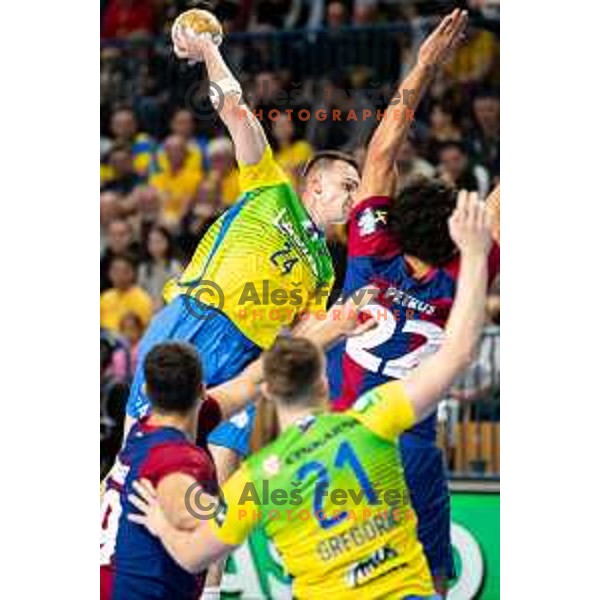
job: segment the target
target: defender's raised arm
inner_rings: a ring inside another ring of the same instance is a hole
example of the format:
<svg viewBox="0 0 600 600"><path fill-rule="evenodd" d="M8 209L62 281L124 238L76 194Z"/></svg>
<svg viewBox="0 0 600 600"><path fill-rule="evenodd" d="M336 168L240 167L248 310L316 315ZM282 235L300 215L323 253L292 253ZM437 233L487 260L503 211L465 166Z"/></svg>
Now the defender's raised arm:
<svg viewBox="0 0 600 600"><path fill-rule="evenodd" d="M398 88L380 123L374 133L367 149L361 184L355 198L355 204L367 197L380 195L389 196L393 194L396 184L395 162L398 151L408 132L418 104L437 69L449 56L459 43L467 23L467 12L455 9L450 15L446 16L420 47L416 64Z"/></svg>

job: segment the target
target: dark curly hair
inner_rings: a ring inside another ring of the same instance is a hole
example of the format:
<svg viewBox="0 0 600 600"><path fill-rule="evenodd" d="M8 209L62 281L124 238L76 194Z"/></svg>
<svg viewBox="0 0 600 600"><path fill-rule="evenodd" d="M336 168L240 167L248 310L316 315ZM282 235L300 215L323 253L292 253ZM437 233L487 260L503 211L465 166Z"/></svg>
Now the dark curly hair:
<svg viewBox="0 0 600 600"><path fill-rule="evenodd" d="M448 221L456 205L457 193L455 189L439 179L418 178L411 181L401 189L391 206L389 214L389 223L390 231L400 245L404 254L411 255L434 267L442 267L456 254L457 249L449 234Z"/></svg>

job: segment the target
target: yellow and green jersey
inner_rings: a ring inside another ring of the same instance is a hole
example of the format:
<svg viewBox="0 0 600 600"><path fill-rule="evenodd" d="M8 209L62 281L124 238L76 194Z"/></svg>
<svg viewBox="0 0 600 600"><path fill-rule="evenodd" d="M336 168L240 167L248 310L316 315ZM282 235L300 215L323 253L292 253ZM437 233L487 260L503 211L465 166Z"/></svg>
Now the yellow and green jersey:
<svg viewBox="0 0 600 600"><path fill-rule="evenodd" d="M289 325L303 313L324 310L333 280L334 271L324 237L316 228L283 171L274 160L271 149L267 147L260 161L253 165L239 164L241 197L204 235L192 259L179 279L171 281L165 286L164 295L167 302L183 294L199 302L215 305L237 326L244 335L261 348L268 348L283 327Z"/></svg>
<svg viewBox="0 0 600 600"><path fill-rule="evenodd" d="M277 549L287 570L293 579L294 598L402 598L409 595L427 596L435 593L424 553L417 536L417 520L411 505L397 446L398 435L415 424L414 412L400 382L394 381L378 387L359 398L351 410L345 413L310 415L285 430L277 440L249 458L223 487L223 511L211 523L214 533L224 544L239 545L256 525L261 525Z"/></svg>

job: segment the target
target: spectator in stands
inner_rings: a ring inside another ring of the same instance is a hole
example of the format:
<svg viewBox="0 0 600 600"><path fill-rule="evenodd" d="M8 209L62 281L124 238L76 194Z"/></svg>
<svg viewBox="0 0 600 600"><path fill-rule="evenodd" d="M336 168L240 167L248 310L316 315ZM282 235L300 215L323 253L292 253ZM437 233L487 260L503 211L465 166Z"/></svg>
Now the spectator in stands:
<svg viewBox="0 0 600 600"><path fill-rule="evenodd" d="M135 372L136 367L139 344L144 331L144 324L138 315L130 311L123 316L119 324L119 331L121 335L128 345L129 374Z"/></svg>
<svg viewBox="0 0 600 600"><path fill-rule="evenodd" d="M152 35L155 31L155 18L154 3L150 0L109 0L108 5L103 15L101 29L103 38L126 38L135 35Z"/></svg>
<svg viewBox="0 0 600 600"><path fill-rule="evenodd" d="M348 20L348 12L346 6L341 2L336 0L332 2L327 6L326 25L329 29L337 29L347 24Z"/></svg>
<svg viewBox="0 0 600 600"><path fill-rule="evenodd" d="M100 322L102 327L112 332L118 332L121 321L125 314L132 312L140 318L144 326L147 326L153 313L153 307L152 300L148 293L136 284L136 266L132 257L126 254L112 257L109 270L109 277L112 287L101 294L100 299Z"/></svg>
<svg viewBox="0 0 600 600"><path fill-rule="evenodd" d="M210 141L207 147L207 156L210 167L206 177L200 185L198 196L198 204L201 205L200 212L215 211L231 206L239 198L239 177L236 165L234 148L230 139L223 136Z"/></svg>
<svg viewBox="0 0 600 600"><path fill-rule="evenodd" d="M450 392L451 397L462 402L461 410L472 416L476 421L483 420L498 421L500 409L499 402L500 368L500 343L499 326L490 320L485 327L475 359L454 384ZM488 308L491 302L499 302L499 297L495 296L488 300ZM497 307L499 320L499 305Z"/></svg>
<svg viewBox="0 0 600 600"><path fill-rule="evenodd" d="M116 342L110 334L106 332L101 334L100 345L100 403L101 479L113 463L121 443L123 432L123 426L125 414L125 407L129 391L128 386L114 374L112 366L113 356L117 347Z"/></svg>
<svg viewBox="0 0 600 600"><path fill-rule="evenodd" d="M106 242L106 248L101 256L100 265L100 276L101 292L110 287L109 271L111 262L114 257L119 255L128 254L135 259L139 256L139 248L133 238L133 233L131 225L125 220L121 219L117 219L110 222L107 227Z"/></svg>
<svg viewBox="0 0 600 600"><path fill-rule="evenodd" d="M316 98L310 109L311 118L308 122L306 138L315 150L334 149L341 149L350 151L359 146L366 145L371 130L376 122L372 119L362 119L363 110L371 110L371 114L375 115L375 109L364 94L353 94L351 82L347 78L343 77L335 80L322 80L319 86L320 96ZM339 118L333 119L333 110L340 110ZM325 119L318 119L317 114L326 115ZM356 118L348 118L353 110Z"/></svg>
<svg viewBox="0 0 600 600"><path fill-rule="evenodd" d="M141 241L144 246L150 231L155 224L159 223L160 219L160 198L158 190L148 185L142 185L135 188L130 197L133 205L135 209L129 220L136 239Z"/></svg>
<svg viewBox="0 0 600 600"><path fill-rule="evenodd" d="M374 22L377 17L377 0L355 0L353 8L353 16L352 20L354 25L360 26L367 25Z"/></svg>
<svg viewBox="0 0 600 600"><path fill-rule="evenodd" d="M182 136L173 134L164 141L164 149L166 160L166 169L150 177L150 183L159 193L161 197L161 219L170 229L175 230L179 227L182 218L188 211L197 193L202 176L198 168L191 166L187 169L188 153L187 141Z"/></svg>
<svg viewBox="0 0 600 600"><path fill-rule="evenodd" d="M498 177L500 173L500 101L497 94L487 91L481 91L476 96L473 103L473 111L476 125L476 129L470 137L471 152L476 160L485 166L493 177Z"/></svg>
<svg viewBox="0 0 600 600"><path fill-rule="evenodd" d="M487 171L480 165L472 165L462 144L455 142L448 142L440 148L439 155L439 163L438 170L441 178L458 189L465 189L471 191L477 191L481 198L485 197L489 190L490 186L490 180Z"/></svg>
<svg viewBox="0 0 600 600"><path fill-rule="evenodd" d="M298 28L303 26L309 29L314 29L320 27L323 22L325 11L325 0L292 0L292 4L290 9L286 16L285 25L286 28Z"/></svg>
<svg viewBox="0 0 600 600"><path fill-rule="evenodd" d="M145 178L148 174L154 161L154 141L147 134L138 132L138 126L136 117L132 109L128 108L119 108L112 113L110 128L114 143L126 144L130 146L133 162L135 172L141 177Z"/></svg>
<svg viewBox="0 0 600 600"><path fill-rule="evenodd" d="M465 87L468 92L474 84L485 82L489 84L496 83L499 73L499 44L495 35L488 31L468 26L466 33L466 40L456 49L451 60L443 67L449 75Z"/></svg>
<svg viewBox="0 0 600 600"><path fill-rule="evenodd" d="M400 175L400 179L404 180L418 176L427 177L435 177L435 168L427 161L418 155L416 150L414 141L407 137L400 148L397 158L397 167Z"/></svg>
<svg viewBox="0 0 600 600"><path fill-rule="evenodd" d="M429 137L427 147L427 158L431 161L436 161L440 148L447 142L462 142L462 134L460 129L454 122L453 116L449 108L440 103L435 103L432 107L429 116Z"/></svg>
<svg viewBox="0 0 600 600"><path fill-rule="evenodd" d="M100 248L102 257L107 249L108 241L108 230L110 223L116 219L118 215L118 194L111 192L105 192L100 195L100 225L101 241Z"/></svg>
<svg viewBox="0 0 600 600"><path fill-rule="evenodd" d="M138 273L138 283L152 298L155 310L163 307L162 291L167 281L179 275L182 269L182 265L175 257L174 245L172 237L168 229L156 224L149 232L146 248L147 258L141 263Z"/></svg>
<svg viewBox="0 0 600 600"><path fill-rule="evenodd" d="M196 124L193 114L188 109L180 108L174 112L170 122L170 129L171 133L179 136L185 140L187 145L187 154L184 168L194 170L202 173L203 169L203 153L201 147L200 141L196 136ZM162 144L157 151L157 164L159 172L168 170L168 160L164 148Z"/></svg>
<svg viewBox="0 0 600 600"><path fill-rule="evenodd" d="M128 145L119 143L112 146L108 154L109 165L111 172L111 179L101 187L101 191L110 191L125 195L131 193L136 186L142 182L142 178L135 172L133 165L133 158L130 149Z"/></svg>
<svg viewBox="0 0 600 600"><path fill-rule="evenodd" d="M268 117L270 110L280 110L283 108L281 99L283 90L281 80L278 74L269 70L260 72L256 75L252 91L252 95L249 100L255 109L259 119L267 126L269 125Z"/></svg>
<svg viewBox="0 0 600 600"><path fill-rule="evenodd" d="M294 121L287 114L282 114L277 120L272 123L272 131L275 139L276 159L290 177L295 187L298 185L302 168L314 152L310 144L304 140L297 139Z"/></svg>

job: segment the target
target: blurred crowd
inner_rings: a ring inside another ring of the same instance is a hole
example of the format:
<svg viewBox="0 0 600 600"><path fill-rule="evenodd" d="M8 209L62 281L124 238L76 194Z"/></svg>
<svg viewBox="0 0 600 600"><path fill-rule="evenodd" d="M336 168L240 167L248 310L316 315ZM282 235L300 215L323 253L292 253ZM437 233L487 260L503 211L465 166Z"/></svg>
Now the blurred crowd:
<svg viewBox="0 0 600 600"><path fill-rule="evenodd" d="M101 134L100 195L101 247L100 267L101 309L101 399L106 452L118 433L128 381L135 363L137 345L154 312L162 306L161 292L165 282L179 273L207 228L239 196L233 145L207 102L203 68L176 61L169 43L169 29L174 18L192 3L179 0L104 0L101 9ZM303 164L317 149L342 149L353 153L362 162L367 141L377 123L376 110L385 108L398 81L413 63L416 50L438 15L447 10L446 2L400 2L389 0L230 0L216 3L215 11L227 32L222 52L241 81L249 104L261 119L280 162L296 184ZM452 60L439 72L417 112L411 135L396 158L401 175L439 176L459 188L478 191L483 197L500 177L499 22L498 9L483 1L468 1L472 20L465 41ZM345 229L333 228L327 233L339 280L345 269ZM341 120L317 120L317 110L340 110ZM310 118L298 117L303 108ZM270 118L275 108L280 118ZM347 118L353 110L359 118ZM368 110L373 117L360 118Z"/></svg>

